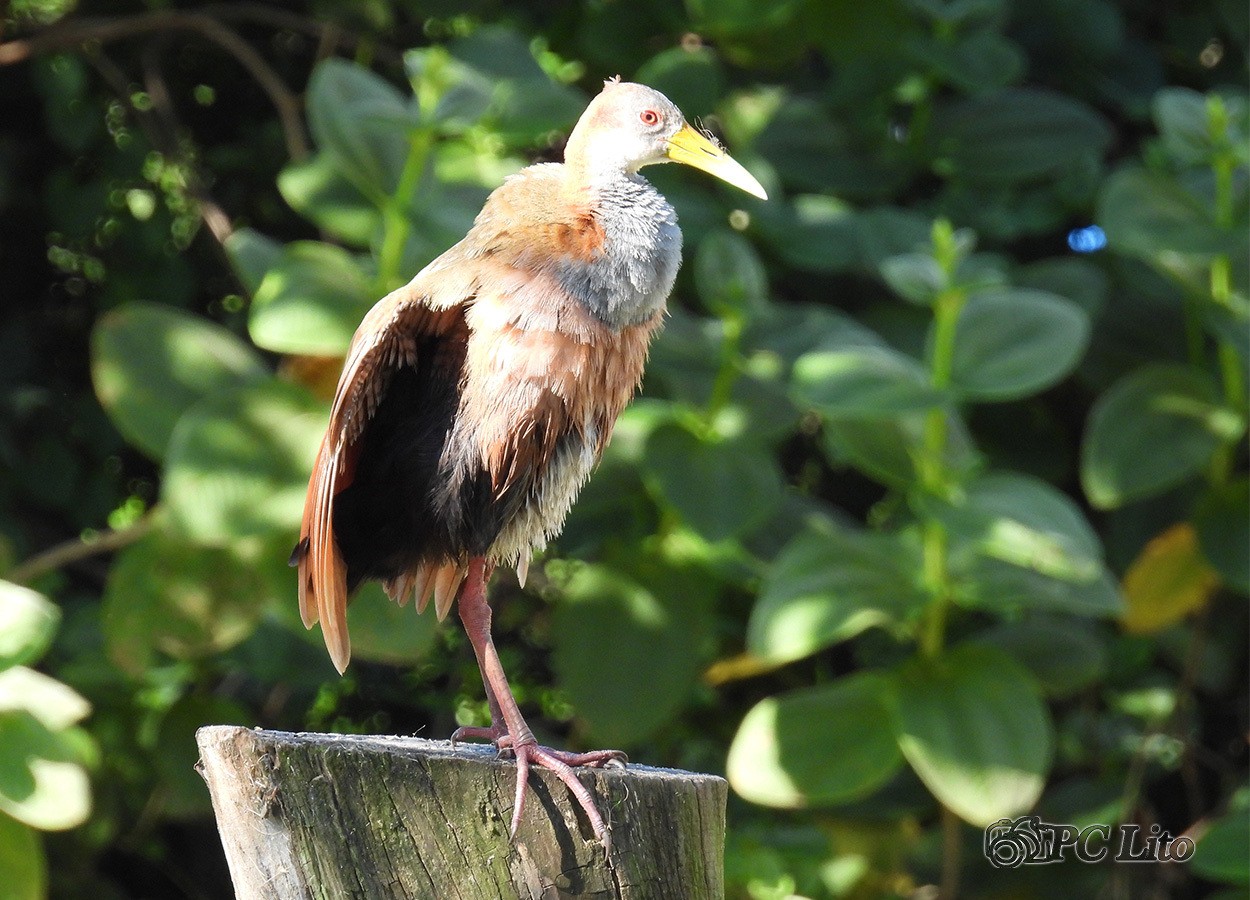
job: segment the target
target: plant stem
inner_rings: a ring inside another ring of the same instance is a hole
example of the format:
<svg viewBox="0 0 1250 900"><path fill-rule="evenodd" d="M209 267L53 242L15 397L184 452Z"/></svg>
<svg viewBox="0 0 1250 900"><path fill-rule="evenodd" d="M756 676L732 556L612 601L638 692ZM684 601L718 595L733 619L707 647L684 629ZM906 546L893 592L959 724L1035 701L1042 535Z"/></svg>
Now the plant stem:
<svg viewBox="0 0 1250 900"><path fill-rule="evenodd" d="M388 198L383 212L384 220L384 231L382 244L378 256L377 292L384 295L399 286L404 247L411 229L411 220L408 214L410 199L418 188L433 144L433 134L427 127L417 128L410 139L409 150L394 194Z"/></svg>
<svg viewBox="0 0 1250 900"><path fill-rule="evenodd" d="M153 515L149 513L125 528L106 531L89 540L78 538L56 545L31 557L8 572L5 580L25 585L43 575L84 559L118 550L137 541L148 533L153 525Z"/></svg>
<svg viewBox="0 0 1250 900"><path fill-rule="evenodd" d="M939 897L943 900L955 900L959 893L961 868L960 864L961 850L961 824L958 816L945 806L941 807L942 845L942 868L939 889Z"/></svg>
<svg viewBox="0 0 1250 900"><path fill-rule="evenodd" d="M1217 355L1224 398L1229 408L1237 412L1245 411L1246 395L1241 361L1236 349L1225 340L1217 339ZM1216 158L1212 166L1215 183L1215 223L1222 229L1231 229L1234 217L1233 178L1235 160L1227 153ZM1227 254L1219 254L1210 263L1210 296L1217 306L1229 308L1232 298L1231 260ZM1227 482L1232 470L1234 446L1239 437L1225 441L1215 455L1211 472L1213 482L1218 485Z"/></svg>
<svg viewBox="0 0 1250 900"><path fill-rule="evenodd" d="M716 417L730 400L739 371L739 349L744 328L744 317L737 312L724 317L724 332L718 369L704 414L705 423L710 430Z"/></svg>

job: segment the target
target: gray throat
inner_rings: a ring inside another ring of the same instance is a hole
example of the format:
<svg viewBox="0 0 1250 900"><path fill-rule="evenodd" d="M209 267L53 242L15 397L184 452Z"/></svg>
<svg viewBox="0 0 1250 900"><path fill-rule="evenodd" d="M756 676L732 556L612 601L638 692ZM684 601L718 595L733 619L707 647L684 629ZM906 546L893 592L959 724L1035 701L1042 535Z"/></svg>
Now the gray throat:
<svg viewBox="0 0 1250 900"><path fill-rule="evenodd" d="M597 217L606 237L600 254L592 263L569 264L558 274L562 285L583 303L590 313L613 329L618 330L646 321L663 308L672 288L681 260L682 237L674 208L648 181L636 174L624 175L597 186Z"/></svg>

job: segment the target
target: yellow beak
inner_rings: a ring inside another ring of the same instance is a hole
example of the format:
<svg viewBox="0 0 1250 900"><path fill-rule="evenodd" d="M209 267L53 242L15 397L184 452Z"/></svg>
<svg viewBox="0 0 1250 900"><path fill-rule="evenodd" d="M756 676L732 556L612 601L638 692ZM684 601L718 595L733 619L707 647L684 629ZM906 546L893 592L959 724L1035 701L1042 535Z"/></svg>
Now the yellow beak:
<svg viewBox="0 0 1250 900"><path fill-rule="evenodd" d="M765 190L753 176L740 164L734 160L721 148L687 123L670 139L666 154L673 161L691 166L706 172L761 199L768 199Z"/></svg>

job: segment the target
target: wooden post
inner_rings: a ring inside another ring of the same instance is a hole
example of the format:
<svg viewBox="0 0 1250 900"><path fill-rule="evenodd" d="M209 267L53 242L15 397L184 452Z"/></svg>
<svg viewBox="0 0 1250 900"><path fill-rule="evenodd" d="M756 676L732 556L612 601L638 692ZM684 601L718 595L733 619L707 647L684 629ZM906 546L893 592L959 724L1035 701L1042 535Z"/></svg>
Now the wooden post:
<svg viewBox="0 0 1250 900"><path fill-rule="evenodd" d="M727 785L719 777L630 765L627 770L578 769L612 830L612 856L607 857L563 785L546 771L532 771L530 795L516 841L508 836L515 785L515 763L496 759L491 747L408 738L299 734L210 725L197 731L202 773L208 785L238 900L304 900L308 898L452 898L466 900L594 898L598 900L713 900L723 897L723 847Z"/></svg>

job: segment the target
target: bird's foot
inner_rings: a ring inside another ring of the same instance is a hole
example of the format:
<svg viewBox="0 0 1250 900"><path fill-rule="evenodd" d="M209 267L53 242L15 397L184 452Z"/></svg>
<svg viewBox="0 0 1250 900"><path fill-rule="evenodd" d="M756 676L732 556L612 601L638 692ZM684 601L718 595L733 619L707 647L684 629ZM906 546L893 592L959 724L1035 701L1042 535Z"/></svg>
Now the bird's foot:
<svg viewBox="0 0 1250 900"><path fill-rule="evenodd" d="M515 838L523 813L530 769L535 766L552 771L574 796L587 818L597 838L603 844L606 853L610 851L610 834L589 792L572 770L577 767L625 767L628 761L626 754L618 750L601 750L582 752L563 751L539 745L531 738L515 746L511 736L503 726L480 727L466 726L457 729L450 738L452 744L466 740L477 740L491 742L503 757L505 753L515 758L518 770L516 792L510 831Z"/></svg>

